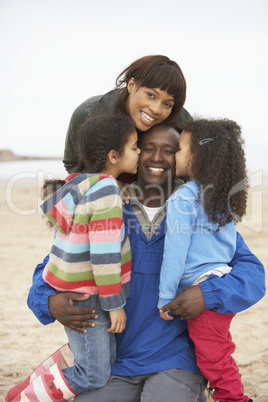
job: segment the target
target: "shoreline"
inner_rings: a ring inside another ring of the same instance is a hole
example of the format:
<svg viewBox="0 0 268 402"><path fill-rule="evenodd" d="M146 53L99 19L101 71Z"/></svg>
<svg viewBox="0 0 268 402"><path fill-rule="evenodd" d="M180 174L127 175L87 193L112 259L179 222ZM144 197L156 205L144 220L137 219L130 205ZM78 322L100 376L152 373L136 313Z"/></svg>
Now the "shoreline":
<svg viewBox="0 0 268 402"><path fill-rule="evenodd" d="M21 161L42 160L62 160L62 157L46 157L28 156L15 156L15 154L13 158L7 157L9 158L5 158L0 156L0 163L3 162L10 162Z"/></svg>
<svg viewBox="0 0 268 402"><path fill-rule="evenodd" d="M62 158L62 156L49 157L43 156L38 156L20 155L16 154L12 151L9 149L0 149L0 162L11 162L15 161L32 160L45 160L43 159L50 160L57 160L57 159L61 160Z"/></svg>

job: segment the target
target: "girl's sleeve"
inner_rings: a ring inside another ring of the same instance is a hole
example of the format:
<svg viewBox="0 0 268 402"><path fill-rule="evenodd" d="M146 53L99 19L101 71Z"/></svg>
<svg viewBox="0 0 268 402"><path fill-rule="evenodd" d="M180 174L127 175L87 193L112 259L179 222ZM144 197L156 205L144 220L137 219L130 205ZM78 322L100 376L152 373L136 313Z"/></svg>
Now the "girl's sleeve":
<svg viewBox="0 0 268 402"><path fill-rule="evenodd" d="M255 255L250 252L241 235L237 233L236 251L232 261L228 264L232 267L232 271L221 278L214 275L212 275L205 281L199 284L203 294L206 306L206 309L211 309L221 313L228 313L233 314L244 310L250 307L259 301L265 294L265 272L262 264Z"/></svg>
<svg viewBox="0 0 268 402"><path fill-rule="evenodd" d="M110 185L105 186L103 190L105 192L98 202L99 208L92 215L89 226L90 257L94 279L97 286L102 308L107 311L117 309L123 307L126 301L126 295L122 288L121 271L121 249L125 231L123 218L121 190L110 179Z"/></svg>
<svg viewBox="0 0 268 402"><path fill-rule="evenodd" d="M49 259L49 254L44 258L43 262L37 265L34 272L32 281L32 285L29 291L27 302L28 306L42 324L46 325L54 322L55 318L50 314L48 307L48 299L50 295L57 292L47 283L43 279L42 275L45 267Z"/></svg>
<svg viewBox="0 0 268 402"><path fill-rule="evenodd" d="M167 202L167 216L166 220L167 224L167 229L165 237L163 260L161 268L160 278L159 295L158 308L160 308L174 299L178 293L178 287L183 274L184 275L185 263L191 239L192 231L192 226L196 216L194 206L189 200L178 197Z"/></svg>

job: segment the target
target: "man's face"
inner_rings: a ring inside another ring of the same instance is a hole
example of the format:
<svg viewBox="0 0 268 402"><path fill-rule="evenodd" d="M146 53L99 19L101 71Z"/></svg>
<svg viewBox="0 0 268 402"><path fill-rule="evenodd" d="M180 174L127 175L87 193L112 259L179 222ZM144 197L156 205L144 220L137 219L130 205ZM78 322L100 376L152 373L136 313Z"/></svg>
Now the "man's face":
<svg viewBox="0 0 268 402"><path fill-rule="evenodd" d="M179 142L179 133L174 129L164 124L160 124L152 128L147 132L141 134L140 148L141 150L138 169L138 185L142 187L150 185L155 186L159 186L163 188L167 187L169 183L174 187L175 173L175 154L178 150Z"/></svg>

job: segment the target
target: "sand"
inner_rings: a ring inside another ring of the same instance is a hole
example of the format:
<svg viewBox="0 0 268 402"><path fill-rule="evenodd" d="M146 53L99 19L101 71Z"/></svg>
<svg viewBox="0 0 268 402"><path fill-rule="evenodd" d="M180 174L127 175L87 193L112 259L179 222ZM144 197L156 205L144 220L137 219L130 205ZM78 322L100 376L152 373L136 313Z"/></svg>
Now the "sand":
<svg viewBox="0 0 268 402"><path fill-rule="evenodd" d="M38 189L21 180L13 185L1 186L0 203L1 208L0 223L1 228L0 241L1 246L0 261L1 274L0 295L1 310L0 315L0 334L1 344L0 367L0 396L2 401L8 390L28 376L34 368L55 350L66 343L66 335L59 323L46 326L41 325L27 306L26 302L34 268L50 250L52 239L52 232L47 228L38 208L40 201L38 195ZM268 296L248 310L238 314L233 321L231 330L236 346L235 357L241 373L245 391L255 402L268 402L268 315ZM260 186L252 189L248 214L243 224L239 224L239 230L249 246L267 268L268 264L268 188Z"/></svg>

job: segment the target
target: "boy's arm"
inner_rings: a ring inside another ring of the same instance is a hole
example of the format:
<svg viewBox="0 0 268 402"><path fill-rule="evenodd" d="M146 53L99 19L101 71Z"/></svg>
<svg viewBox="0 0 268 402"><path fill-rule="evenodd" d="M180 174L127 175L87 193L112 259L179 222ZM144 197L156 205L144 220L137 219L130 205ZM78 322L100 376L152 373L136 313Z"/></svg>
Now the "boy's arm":
<svg viewBox="0 0 268 402"><path fill-rule="evenodd" d="M250 307L259 301L265 294L265 273L263 265L254 254L253 255L238 232L237 237L236 251L233 259L229 265L233 267L232 271L221 278L214 275L212 275L205 281L196 286L190 286L183 289L172 302L166 305L163 311L171 310L176 315L180 315L184 319L189 319L199 314L205 309L211 309L221 313L237 313Z"/></svg>

